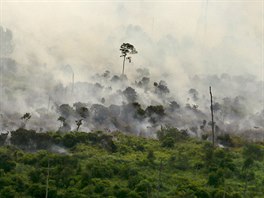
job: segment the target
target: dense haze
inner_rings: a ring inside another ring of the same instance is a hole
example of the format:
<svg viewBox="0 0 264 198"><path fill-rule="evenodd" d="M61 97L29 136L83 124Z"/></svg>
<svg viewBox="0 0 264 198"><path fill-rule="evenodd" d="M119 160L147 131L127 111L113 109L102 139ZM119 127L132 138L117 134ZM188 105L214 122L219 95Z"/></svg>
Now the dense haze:
<svg viewBox="0 0 264 198"><path fill-rule="evenodd" d="M210 130L209 86L212 86L214 98L216 123L219 132L232 132L263 137L264 125L263 49L263 5L260 1L246 2L241 1L237 2L202 1L192 2L126 2L66 2L58 1L54 2L44 1L28 2L2 1L1 6L1 99L0 104L1 118L0 122L1 132L16 129L24 124L20 117L28 111L32 116L25 127L39 131L54 130L76 130L75 120L84 119L79 130L86 131L100 129L113 131L118 130L153 136L153 132L165 125L186 129L191 133L197 135ZM127 79L119 79L122 69L119 47L123 42L129 42L136 47L138 54L133 55L131 63L126 63L125 71ZM162 105L165 112L158 113L149 108L150 105ZM61 116L65 118L64 124L57 120ZM159 84L154 87L154 81ZM74 87L72 82L74 73ZM207 121L203 127L203 120Z"/></svg>

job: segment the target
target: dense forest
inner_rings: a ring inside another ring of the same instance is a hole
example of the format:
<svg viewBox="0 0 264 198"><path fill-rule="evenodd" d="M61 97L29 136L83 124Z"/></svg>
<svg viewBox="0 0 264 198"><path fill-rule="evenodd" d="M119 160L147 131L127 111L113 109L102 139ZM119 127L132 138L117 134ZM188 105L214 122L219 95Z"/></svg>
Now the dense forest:
<svg viewBox="0 0 264 198"><path fill-rule="evenodd" d="M264 144L260 142L251 143L233 135L218 136L217 140L221 147L213 147L211 142L190 137L186 131L173 128L164 127L156 133L157 139L147 138L119 132L107 132L96 131L88 133L84 132L71 132L64 134L58 132L38 133L32 130L19 129L8 134L1 134L0 161L0 197L7 198L17 197L30 198L38 198L43 197L55 198L110 197L127 198L147 197L186 197L190 198L198 197L202 198L211 197L218 198L263 197L264 187Z"/></svg>

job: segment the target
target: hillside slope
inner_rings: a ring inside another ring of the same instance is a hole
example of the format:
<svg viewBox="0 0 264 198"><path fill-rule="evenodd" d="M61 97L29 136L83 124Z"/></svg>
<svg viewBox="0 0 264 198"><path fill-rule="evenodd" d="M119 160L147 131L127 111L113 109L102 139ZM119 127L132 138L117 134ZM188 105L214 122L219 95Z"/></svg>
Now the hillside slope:
<svg viewBox="0 0 264 198"><path fill-rule="evenodd" d="M11 197L35 198L45 197L47 184L48 181L48 198L117 197L121 198L130 197L199 197L203 198L210 197L220 198L257 197L263 197L264 191L264 166L263 162L264 146L260 143L246 143L235 137L223 137L221 142L232 146L230 147L212 149L210 142L197 140L189 137L185 132L172 128L167 128L157 132L158 140L128 135L118 132L111 133L95 132L88 133L74 132L63 135L56 133L38 133L21 129L13 132L9 141L11 145L0 146L0 197L6 198Z"/></svg>

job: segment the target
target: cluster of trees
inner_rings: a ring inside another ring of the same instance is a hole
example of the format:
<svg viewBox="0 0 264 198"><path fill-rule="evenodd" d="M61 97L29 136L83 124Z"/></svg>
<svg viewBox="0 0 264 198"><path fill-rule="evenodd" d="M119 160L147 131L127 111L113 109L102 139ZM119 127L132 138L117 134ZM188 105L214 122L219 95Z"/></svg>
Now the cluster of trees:
<svg viewBox="0 0 264 198"><path fill-rule="evenodd" d="M202 198L211 197L219 198L226 197L232 198L247 197L263 197L264 167L263 163L264 153L264 147L262 143L257 144L247 143L242 146L238 146L227 148L214 148L211 143L197 140L190 137L184 130L180 131L174 128L163 127L157 133L158 140L128 135L118 132L112 133L94 132L88 133L76 132L63 135L59 133L46 133L45 137L31 131L15 131L11 137L12 145L0 147L0 197L44 197L48 194L49 198L72 197L129 197L133 198L140 197L198 197ZM39 147L33 152L27 152L25 147L21 146L23 141L39 144L38 138L42 140L42 145L48 145L52 147L51 142L68 150L63 154L50 152L48 148ZM22 140L14 134L23 133L24 139Z"/></svg>
<svg viewBox="0 0 264 198"><path fill-rule="evenodd" d="M135 82L129 82L125 76L121 77L113 74L109 71L105 71L103 74L99 74L95 76L93 83L76 83L75 86L76 95L74 96L78 102L71 106L61 101L63 94L67 91L63 90L58 91L59 99L57 101L55 95L51 97L51 102L54 106L53 110L60 115L57 119L62 123L58 130L62 132L66 132L74 130L103 130L108 129L111 131L116 130L120 130L137 134L141 131L146 134L150 134L149 128L156 130L158 125L169 125L175 127L188 129L189 132L199 137L210 138L212 128L215 128L215 132L216 136L222 133L246 132L250 129L255 130L247 134L251 138L264 137L253 132L263 132L263 125L262 123L263 113L254 114L249 114L246 98L239 96L233 97L220 96L216 91L213 103L214 123L210 121L210 99L206 89L206 95L201 89L192 88L186 91L186 101L175 101L174 97L171 93L171 89L164 80L150 78L148 71L141 68L138 72ZM146 110L152 107L151 106L162 107L165 113L158 115L149 115ZM141 109L146 112L143 117L143 111L140 110L141 114L134 114L135 109L129 107L134 103L138 103ZM78 96L84 93L79 101ZM121 58L129 56L129 52ZM57 130L57 125L51 130ZM45 117L45 112L40 116ZM130 109L132 113L126 111ZM26 118L23 122L27 123Z"/></svg>
<svg viewBox="0 0 264 198"><path fill-rule="evenodd" d="M116 129L123 130L127 132L134 132L130 125L133 125L136 121L140 122L146 120L151 124L156 125L161 123L166 114L163 105L153 105L147 106L144 110L138 102L132 102L132 99L136 97L130 89L126 89L123 94L129 98L130 98L131 102L126 104L120 105L111 105L107 107L102 104L94 104L89 108L87 104L81 103L75 103L72 107L67 104L60 105L58 108L58 112L61 116L57 119L62 123L58 131L63 132L68 132L72 130L72 126L74 126L73 130L78 131L82 126L87 127L92 125L94 128L101 129L108 129L110 125L115 127L112 129Z"/></svg>
<svg viewBox="0 0 264 198"><path fill-rule="evenodd" d="M17 148L30 152L34 152L40 150L46 150L53 151L53 147L71 148L78 144L83 144L96 145L110 151L114 151L116 148L115 144L113 143L112 136L99 131L95 133L77 132L73 132L63 135L60 133L49 132L45 133L37 133L37 131L20 128L14 131L11 131L9 141L9 143ZM1 134L0 137L3 139L7 140L7 134ZM0 147L6 145L6 141L1 141Z"/></svg>

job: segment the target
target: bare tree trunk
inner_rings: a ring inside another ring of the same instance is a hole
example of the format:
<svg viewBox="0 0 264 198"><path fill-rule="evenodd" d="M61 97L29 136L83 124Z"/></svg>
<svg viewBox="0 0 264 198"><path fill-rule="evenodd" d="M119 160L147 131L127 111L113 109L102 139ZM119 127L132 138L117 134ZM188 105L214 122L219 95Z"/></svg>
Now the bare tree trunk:
<svg viewBox="0 0 264 198"><path fill-rule="evenodd" d="M212 140L213 148L215 145L215 134L214 125L214 121L213 106L213 101L212 97L214 96L212 96L211 85L209 88L210 95L211 105L210 107L211 111L212 126Z"/></svg>
<svg viewBox="0 0 264 198"><path fill-rule="evenodd" d="M124 56L123 63L122 76L124 76L124 73L125 61L126 56Z"/></svg>

